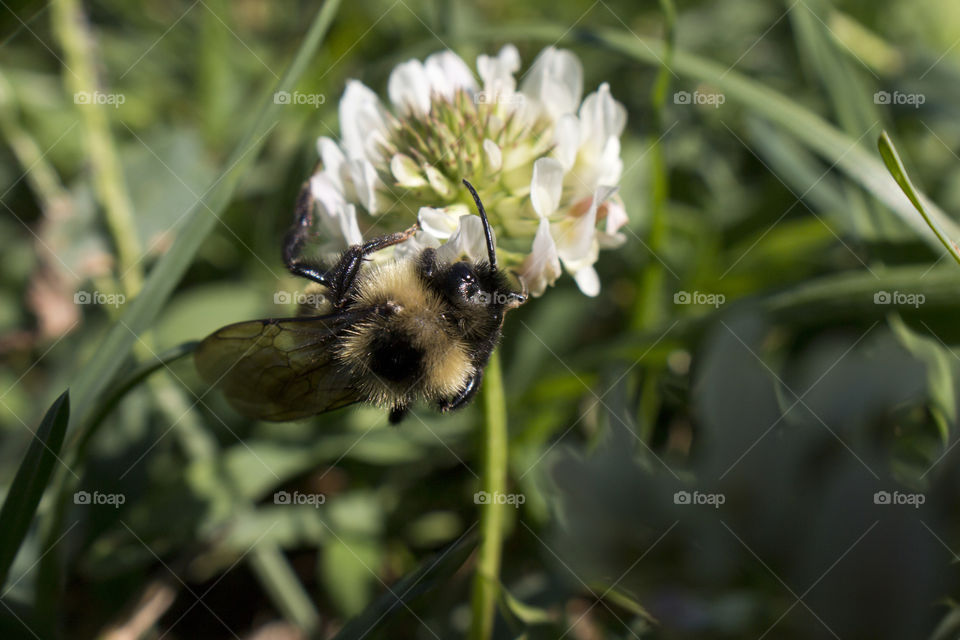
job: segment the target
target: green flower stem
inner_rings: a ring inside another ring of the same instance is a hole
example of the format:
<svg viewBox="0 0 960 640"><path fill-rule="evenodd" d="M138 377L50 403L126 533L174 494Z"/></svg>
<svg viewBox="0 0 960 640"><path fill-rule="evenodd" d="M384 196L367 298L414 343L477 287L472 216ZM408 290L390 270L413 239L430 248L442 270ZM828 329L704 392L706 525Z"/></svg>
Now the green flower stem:
<svg viewBox="0 0 960 640"><path fill-rule="evenodd" d="M477 568L474 580L472 603L473 618L469 637L473 640L486 640L492 636L497 599L505 517L507 504L497 504L493 499L479 505L481 538L478 554ZM485 412L482 451L481 491L486 492L491 498L496 494L506 494L508 455L507 415L502 370L499 352L494 351L486 370L482 393Z"/></svg>
<svg viewBox="0 0 960 640"><path fill-rule="evenodd" d="M664 304L665 267L655 256L668 244L667 203L669 196L669 180L662 140L659 138L653 142L651 150L651 216L647 244L652 255L641 276L634 315L634 329L642 331L661 324L665 315ZM671 67L675 40L675 13L672 0L660 0L661 9L664 15L665 35L664 55L654 85L651 98L654 118L654 133L661 138L664 134L665 113L670 92ZM653 429L660 406L658 391L660 374L658 370L646 366L646 374L643 379L640 404L640 438L648 443L653 435Z"/></svg>
<svg viewBox="0 0 960 640"><path fill-rule="evenodd" d="M105 109L111 106L89 100L77 104L85 131L95 192L103 208L107 226L116 246L119 278L124 292L129 298L135 296L142 286L143 275L139 265L142 251L133 218L133 210L125 184L123 174L110 131ZM52 4L53 29L64 53L64 78L70 98L80 94L92 95L99 90L91 39L79 0L54 0Z"/></svg>

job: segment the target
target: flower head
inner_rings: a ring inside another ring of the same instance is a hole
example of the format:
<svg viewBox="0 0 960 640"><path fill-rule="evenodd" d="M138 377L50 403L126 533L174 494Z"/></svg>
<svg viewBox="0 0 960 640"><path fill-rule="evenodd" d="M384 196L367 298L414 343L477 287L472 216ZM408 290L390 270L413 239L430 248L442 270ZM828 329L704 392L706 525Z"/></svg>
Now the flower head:
<svg viewBox="0 0 960 640"><path fill-rule="evenodd" d="M460 182L464 177L477 187L497 237L497 256L503 267L516 274L533 295L541 295L566 269L586 295L597 295L600 285L594 266L600 249L619 245L625 240L618 230L628 221L624 207L616 191L622 169L619 139L626 123L626 110L612 96L606 82L582 101L583 69L573 53L551 47L543 50L517 86L520 57L515 47L507 44L495 57L480 55L477 61L478 80L458 55L445 51L398 65L390 74L387 90L392 109L386 108L374 92L356 80L349 80L339 106L341 143L322 136L317 143L322 167L310 179L328 252L361 242L361 226L392 230L409 225L411 212L416 215L421 229L413 238L376 258L389 259L433 246L446 259L485 257L483 230L478 217L471 214L471 198Z"/></svg>

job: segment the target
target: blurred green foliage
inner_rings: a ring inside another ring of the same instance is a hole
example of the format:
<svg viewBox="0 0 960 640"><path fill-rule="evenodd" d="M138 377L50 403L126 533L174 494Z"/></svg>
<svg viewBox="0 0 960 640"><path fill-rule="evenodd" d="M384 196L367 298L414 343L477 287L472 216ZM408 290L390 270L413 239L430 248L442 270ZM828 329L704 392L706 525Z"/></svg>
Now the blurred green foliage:
<svg viewBox="0 0 960 640"><path fill-rule="evenodd" d="M106 384L112 391L157 355L233 321L278 314L271 293L302 286L284 271L278 248L297 190L316 162L315 138L337 135L337 101L347 78L358 78L382 94L393 65L450 46L467 61L513 41L527 66L542 47L560 40L583 60L587 88L606 81L629 112L621 192L631 218L627 244L598 262L604 290L597 299L584 299L569 279L508 317L502 352L509 420L511 489L526 497L507 522L496 638L956 637L960 624L956 562L960 536L956 463L960 270L918 227L879 160L875 140L887 129L916 185L946 213L960 210L960 6L948 1L677 2L675 57L664 102L654 101L665 18L659 2L362 2L346 2L294 87L326 96L321 105L285 105L271 112L262 148L251 154L224 211L114 380L90 380L88 365L111 330L123 331L127 304L75 305L77 292L121 295L122 270L91 175L88 132L69 89L72 80L49 5L9 1L0 12L0 413L0 493L7 493L45 411L66 386ZM0 637L105 637L143 612L154 612L143 638L301 637L298 627L319 637L460 637L468 630L483 416L478 405L444 417L422 409L395 430L380 411L359 407L292 424L250 423L205 389L187 357L134 384L88 439L72 440L59 481L68 493L48 492L0 595ZM126 98L105 110L144 257L135 267L149 274L184 228L189 210L215 190L302 43L319 6L309 2L96 2L84 4L101 91ZM775 93L804 115L831 123L830 137L808 127L755 87ZM674 92L722 92L722 105L683 105ZM277 491L326 496L322 506L276 504ZM875 503L877 491L924 496L920 507ZM648 250L653 212L661 205L664 229L655 254ZM683 491L724 497L720 506L677 503ZM124 496L122 505L77 502L74 492ZM701 60L722 70L708 81L696 72ZM684 293L723 302L681 305ZM896 95L924 96L922 104L897 102Z"/></svg>

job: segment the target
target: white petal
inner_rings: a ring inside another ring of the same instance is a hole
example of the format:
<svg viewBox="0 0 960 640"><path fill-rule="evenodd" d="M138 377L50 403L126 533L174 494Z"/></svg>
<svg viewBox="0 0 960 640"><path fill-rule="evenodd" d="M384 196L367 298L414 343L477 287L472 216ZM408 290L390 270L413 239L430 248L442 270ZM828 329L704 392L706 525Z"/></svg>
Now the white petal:
<svg viewBox="0 0 960 640"><path fill-rule="evenodd" d="M393 257L398 260L411 259L417 257L425 248L436 248L440 246L439 241L432 236L421 231L417 231L413 238L411 238L406 241L395 246Z"/></svg>
<svg viewBox="0 0 960 640"><path fill-rule="evenodd" d="M584 131L584 140L594 140L602 144L611 136L619 138L623 131L626 123L627 113L625 107L613 98L608 83L602 83L596 92L592 93L585 98L579 112Z"/></svg>
<svg viewBox="0 0 960 640"><path fill-rule="evenodd" d="M598 275L593 266L588 266L581 269L574 274L575 281L582 292L587 296L594 297L598 295L600 291L600 283Z"/></svg>
<svg viewBox="0 0 960 640"><path fill-rule="evenodd" d="M391 73L388 82L388 94L391 102L399 113L413 113L419 115L426 115L430 109L430 83L423 65L419 60L412 59L396 66Z"/></svg>
<svg viewBox="0 0 960 640"><path fill-rule="evenodd" d="M543 50L534 62L521 85L521 91L528 96L539 101L542 107L555 119L566 113L575 113L581 99L583 86L583 68L578 58L568 50L556 49L551 46Z"/></svg>
<svg viewBox="0 0 960 640"><path fill-rule="evenodd" d="M339 175L340 168L345 160L345 157L343 152L334 140L328 137L320 137L317 143L318 153L321 159L323 169L332 173Z"/></svg>
<svg viewBox="0 0 960 640"><path fill-rule="evenodd" d="M574 166L580 145L580 123L578 117L572 114L565 114L556 122L554 155L568 172Z"/></svg>
<svg viewBox="0 0 960 640"><path fill-rule="evenodd" d="M530 198L534 209L542 219L549 216L557 210L562 192L564 169L560 162L553 158L541 158L535 161L531 183Z"/></svg>
<svg viewBox="0 0 960 640"><path fill-rule="evenodd" d="M352 204L347 204L339 213L340 230L348 246L362 243L363 239L360 231L358 225L355 206Z"/></svg>
<svg viewBox="0 0 960 640"><path fill-rule="evenodd" d="M490 173L496 173L502 168L502 153L500 147L492 140L486 138L483 142L483 148L486 160L486 164Z"/></svg>
<svg viewBox="0 0 960 640"><path fill-rule="evenodd" d="M398 185L409 188L425 187L428 183L420 171L415 161L407 155L398 153L393 156L390 165L392 174Z"/></svg>
<svg viewBox="0 0 960 640"><path fill-rule="evenodd" d="M612 200L607 203L606 233L612 235L614 234L629 221L625 208L620 200Z"/></svg>
<svg viewBox="0 0 960 640"><path fill-rule="evenodd" d="M318 228L317 233L326 245L332 245L330 249L337 249L362 242L362 237L357 222L355 206L346 202L342 193L335 186L329 175L324 172L314 175L311 179L311 191L317 204L316 221Z"/></svg>
<svg viewBox="0 0 960 640"><path fill-rule="evenodd" d="M549 221L545 218L541 218L533 243L531 252L527 257L521 268L520 275L521 280L533 296L538 296L542 295L547 286L553 284L562 272L555 244L551 234Z"/></svg>
<svg viewBox="0 0 960 640"><path fill-rule="evenodd" d="M553 227L554 238L557 244L559 257L565 262L576 262L581 260L590 253L596 235L596 219L599 202L595 195L587 212L572 219L567 219Z"/></svg>
<svg viewBox="0 0 960 640"><path fill-rule="evenodd" d="M483 81L485 99L491 102L496 102L498 96L508 97L514 94L516 86L514 74L520 67L520 58L516 47L512 45L505 45L500 51L496 57L481 55L477 57L477 66L478 72Z"/></svg>
<svg viewBox="0 0 960 640"><path fill-rule="evenodd" d="M320 172L312 176L310 180L311 193L313 197L326 214L333 215L345 202L345 198L343 192L338 186L335 179L326 172Z"/></svg>
<svg viewBox="0 0 960 640"><path fill-rule="evenodd" d="M484 260L487 256L486 243L482 221L478 216L468 214L460 217L457 230L450 239L437 250L438 259L442 262L454 262L464 257L472 261Z"/></svg>
<svg viewBox="0 0 960 640"><path fill-rule="evenodd" d="M448 99L452 99L456 90L461 89L473 94L476 90L476 82L470 69L460 57L451 51L448 50L430 55L425 62L425 72L429 81L432 91Z"/></svg>
<svg viewBox="0 0 960 640"><path fill-rule="evenodd" d="M369 214L374 214L377 210L377 190L382 184L373 165L367 159L357 159L349 162L347 166L356 197Z"/></svg>
<svg viewBox="0 0 960 640"><path fill-rule="evenodd" d="M465 205L453 205L443 208L421 207L418 213L418 219L421 229L426 233L440 240L448 239L458 230L460 218L464 215L468 215L469 211Z"/></svg>
<svg viewBox="0 0 960 640"><path fill-rule="evenodd" d="M339 115L343 146L347 156L353 158L365 157L375 160L380 156L375 146L384 139L387 131L386 116L382 106L376 94L360 82L355 80L348 80L339 108Z"/></svg>
<svg viewBox="0 0 960 640"><path fill-rule="evenodd" d="M597 181L599 185L616 185L619 181L622 173L623 165L620 155L620 142L618 137L609 137L604 146L600 157L597 161Z"/></svg>

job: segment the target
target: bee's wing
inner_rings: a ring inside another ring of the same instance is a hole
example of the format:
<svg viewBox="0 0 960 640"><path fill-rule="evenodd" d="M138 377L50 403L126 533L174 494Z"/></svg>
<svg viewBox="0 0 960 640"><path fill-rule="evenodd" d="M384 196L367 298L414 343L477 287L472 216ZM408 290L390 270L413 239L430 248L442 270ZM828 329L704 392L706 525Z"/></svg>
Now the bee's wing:
<svg viewBox="0 0 960 640"><path fill-rule="evenodd" d="M252 418L274 421L296 420L348 405L363 399L354 384L341 373L335 361L332 346L338 334L354 320L351 314L335 314L322 316L248 321L223 327L203 340L195 352L195 361L201 376L209 383L221 389L234 408Z"/></svg>

